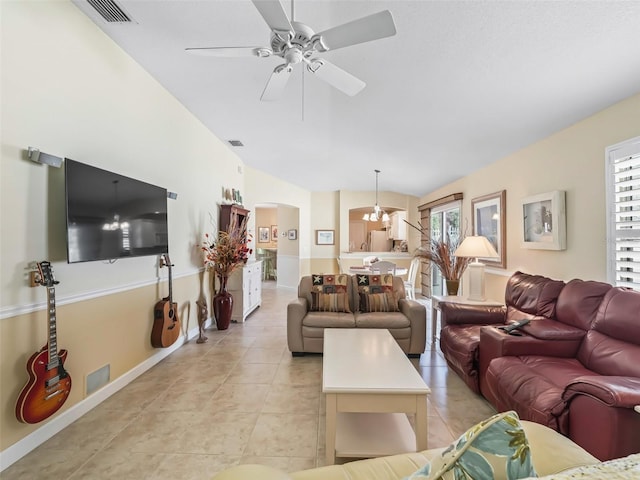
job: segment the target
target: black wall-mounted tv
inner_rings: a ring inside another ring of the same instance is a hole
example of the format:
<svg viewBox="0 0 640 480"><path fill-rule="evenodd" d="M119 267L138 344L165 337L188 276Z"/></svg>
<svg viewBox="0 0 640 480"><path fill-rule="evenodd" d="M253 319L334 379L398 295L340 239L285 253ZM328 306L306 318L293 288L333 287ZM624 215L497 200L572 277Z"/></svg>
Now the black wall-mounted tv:
<svg viewBox="0 0 640 480"><path fill-rule="evenodd" d="M82 262L161 254L168 252L167 195L166 189L69 159L65 159L66 222L67 228L67 255L68 263Z"/></svg>

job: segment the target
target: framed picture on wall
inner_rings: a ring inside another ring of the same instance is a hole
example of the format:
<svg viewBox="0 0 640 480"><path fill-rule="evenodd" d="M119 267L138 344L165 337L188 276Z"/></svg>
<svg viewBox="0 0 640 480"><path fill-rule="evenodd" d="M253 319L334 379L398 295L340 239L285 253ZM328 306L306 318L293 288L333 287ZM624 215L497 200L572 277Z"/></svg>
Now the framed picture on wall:
<svg viewBox="0 0 640 480"><path fill-rule="evenodd" d="M258 227L258 242L261 243L268 243L269 241L269 227Z"/></svg>
<svg viewBox="0 0 640 480"><path fill-rule="evenodd" d="M335 236L335 230L316 230L316 245L334 245L335 241L334 234Z"/></svg>
<svg viewBox="0 0 640 480"><path fill-rule="evenodd" d="M288 230L288 239L291 240L296 240L297 238L297 230L295 229L292 229Z"/></svg>
<svg viewBox="0 0 640 480"><path fill-rule="evenodd" d="M486 237L499 255L498 259L492 258L485 258L479 259L487 265L502 268L506 268L506 190L496 192L472 199L471 203L473 212L472 223L473 235L478 235Z"/></svg>
<svg viewBox="0 0 640 480"><path fill-rule="evenodd" d="M565 191L553 191L524 198L521 203L522 219L521 229L522 233L522 247L529 249L560 250L566 250L566 224Z"/></svg>
<svg viewBox="0 0 640 480"><path fill-rule="evenodd" d="M278 240L278 229L277 225L271 225L271 241L273 242L277 242Z"/></svg>

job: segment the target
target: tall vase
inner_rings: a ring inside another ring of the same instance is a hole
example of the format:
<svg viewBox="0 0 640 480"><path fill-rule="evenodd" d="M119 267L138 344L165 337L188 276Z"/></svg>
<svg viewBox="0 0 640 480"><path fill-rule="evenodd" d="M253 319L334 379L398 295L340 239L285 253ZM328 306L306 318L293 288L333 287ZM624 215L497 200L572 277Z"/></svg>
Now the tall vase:
<svg viewBox="0 0 640 480"><path fill-rule="evenodd" d="M460 281L458 280L448 280L447 278L446 282L447 294L450 296L457 296L458 294L459 287Z"/></svg>
<svg viewBox="0 0 640 480"><path fill-rule="evenodd" d="M219 275L220 289L213 299L213 307L216 324L218 330L224 330L228 329L231 319L233 304L233 297L227 290L227 284L228 276Z"/></svg>

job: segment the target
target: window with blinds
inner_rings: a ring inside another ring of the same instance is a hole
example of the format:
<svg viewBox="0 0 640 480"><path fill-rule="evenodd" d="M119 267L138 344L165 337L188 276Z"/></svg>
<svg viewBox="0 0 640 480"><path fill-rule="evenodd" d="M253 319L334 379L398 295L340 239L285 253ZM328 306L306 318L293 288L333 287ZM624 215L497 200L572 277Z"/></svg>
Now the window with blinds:
<svg viewBox="0 0 640 480"><path fill-rule="evenodd" d="M640 291L640 136L607 149L607 205L609 230L608 235L608 266L610 282L616 286L627 287Z"/></svg>

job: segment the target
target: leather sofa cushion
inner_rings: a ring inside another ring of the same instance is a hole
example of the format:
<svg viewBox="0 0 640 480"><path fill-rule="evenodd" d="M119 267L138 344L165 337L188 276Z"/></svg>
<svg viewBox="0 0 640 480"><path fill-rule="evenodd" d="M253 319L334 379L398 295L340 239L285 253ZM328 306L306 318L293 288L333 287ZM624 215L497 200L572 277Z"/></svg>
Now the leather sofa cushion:
<svg viewBox="0 0 640 480"><path fill-rule="evenodd" d="M505 295L505 300L507 308L511 307L522 312L532 315L538 315L550 318L555 317L556 301L559 294L565 285L562 281L550 279L542 276L526 274L521 272L516 272L510 278L507 284Z"/></svg>
<svg viewBox="0 0 640 480"><path fill-rule="evenodd" d="M556 308L556 319L561 322L584 330L588 330L595 319L600 305L605 295L613 287L609 284L595 281L586 281L575 279L567 283L558 296Z"/></svg>
<svg viewBox="0 0 640 480"><path fill-rule="evenodd" d="M640 292L633 291L620 288L611 288L607 293L601 304L596 318L591 329L587 334L578 352L578 359L588 368L602 375L618 375L636 377L640 377Z"/></svg>
<svg viewBox="0 0 640 480"><path fill-rule="evenodd" d="M388 312L384 313L380 312L373 312L369 313L359 312L354 315L355 321L355 326L359 328L386 328L390 329L405 328L410 328L410 321L405 315L399 312Z"/></svg>
<svg viewBox="0 0 640 480"><path fill-rule="evenodd" d="M492 360L487 371L486 378L492 401L498 410L515 409L521 418L545 425L564 434L568 434L567 404L563 398L563 393L566 385L570 383L572 379L584 375L593 375L593 373L584 367L577 359L536 356L525 356L521 357L500 357Z"/></svg>
<svg viewBox="0 0 640 480"><path fill-rule="evenodd" d="M355 328L356 326L354 316L352 313L329 312L308 312L304 318L302 324L307 327L330 328Z"/></svg>

